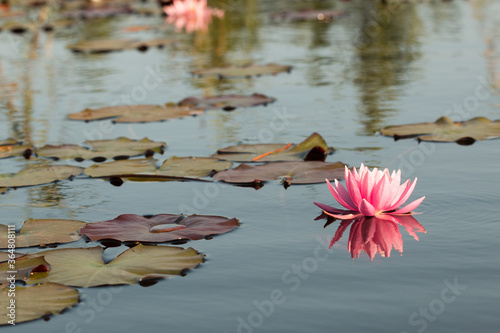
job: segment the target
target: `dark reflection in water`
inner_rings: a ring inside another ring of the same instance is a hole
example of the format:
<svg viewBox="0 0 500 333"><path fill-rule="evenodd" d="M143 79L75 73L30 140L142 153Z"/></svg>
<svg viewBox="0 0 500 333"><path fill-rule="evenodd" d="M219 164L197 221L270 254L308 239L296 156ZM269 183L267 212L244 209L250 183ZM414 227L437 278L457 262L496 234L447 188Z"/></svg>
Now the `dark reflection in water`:
<svg viewBox="0 0 500 333"><path fill-rule="evenodd" d="M330 248L338 242L342 237L345 231L350 227L347 248L350 253L352 258L358 258L363 251L373 260L377 253L383 257L389 257L393 248L402 254L403 250L403 241L402 236L399 230L399 226L403 226L410 236L411 235L417 242L419 239L416 233L419 232L427 233L422 225L411 215L385 215L382 217L362 217L357 219L345 220L341 221L334 236L329 245ZM325 223L325 227L332 223L333 219ZM325 218L327 215L320 215L318 219Z"/></svg>

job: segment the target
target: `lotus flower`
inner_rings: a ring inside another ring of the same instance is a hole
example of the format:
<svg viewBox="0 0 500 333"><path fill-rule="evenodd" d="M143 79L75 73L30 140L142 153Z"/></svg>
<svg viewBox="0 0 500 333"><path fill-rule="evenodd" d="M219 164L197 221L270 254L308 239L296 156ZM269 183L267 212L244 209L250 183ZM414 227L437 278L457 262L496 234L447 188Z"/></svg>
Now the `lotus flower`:
<svg viewBox="0 0 500 333"><path fill-rule="evenodd" d="M205 31L213 16L222 17L224 16L224 10L215 9L208 7L206 0L174 0L173 4L168 6L163 7L164 11L167 15L167 23L173 23L179 31L185 28L186 32L190 33L196 30L200 30Z"/></svg>
<svg viewBox="0 0 500 333"><path fill-rule="evenodd" d="M364 251L372 261L378 252L382 257L390 257L393 246L398 252L403 253L403 241L398 225L404 226L407 232L417 240L419 240L416 232L426 232L422 226L416 219L409 215L397 216L386 215L381 217L362 217L355 219L347 220L343 220L340 224L333 238L330 243L330 248L340 239L347 228L351 225L347 247L350 253L352 258L359 258L360 253Z"/></svg>
<svg viewBox="0 0 500 333"><path fill-rule="evenodd" d="M334 197L346 210L335 208L319 203L314 203L319 207L327 214L339 219L351 219L363 216L380 216L388 214L408 214L417 207L424 200L425 196L412 202L404 207L398 208L408 199L415 187L417 178L411 183L409 179L404 183L400 185L401 177L401 170L394 171L390 175L388 169L382 171L375 168L371 171L365 166L362 163L358 173L354 167L351 173L345 166L345 176L346 188L336 180L333 186L327 179L326 181L331 192Z"/></svg>

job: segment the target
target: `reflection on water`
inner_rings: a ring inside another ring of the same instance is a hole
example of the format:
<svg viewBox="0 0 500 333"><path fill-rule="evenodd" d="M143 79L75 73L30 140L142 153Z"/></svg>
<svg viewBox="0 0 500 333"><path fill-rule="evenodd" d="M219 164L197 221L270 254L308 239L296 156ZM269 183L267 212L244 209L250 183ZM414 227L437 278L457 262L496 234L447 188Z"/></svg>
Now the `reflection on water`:
<svg viewBox="0 0 500 333"><path fill-rule="evenodd" d="M350 253L352 258L359 258L361 251L365 252L372 261L377 253L383 257L389 257L393 248L402 254L403 250L403 241L402 236L399 230L399 226L403 226L408 234L418 241L419 239L416 232L426 232L422 225L411 215L385 215L382 217L363 217L355 219L341 221L334 236L329 245L330 248L338 242L342 237L345 231L350 227L347 248ZM334 221L330 219L326 224L325 227L331 224ZM318 218L323 218L327 216L321 216Z"/></svg>

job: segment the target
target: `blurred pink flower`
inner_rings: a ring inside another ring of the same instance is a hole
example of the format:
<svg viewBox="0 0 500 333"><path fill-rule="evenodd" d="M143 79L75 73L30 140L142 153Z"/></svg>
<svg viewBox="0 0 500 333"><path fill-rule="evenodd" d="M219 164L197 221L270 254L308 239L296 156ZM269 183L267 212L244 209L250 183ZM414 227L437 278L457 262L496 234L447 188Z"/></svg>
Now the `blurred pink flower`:
<svg viewBox="0 0 500 333"><path fill-rule="evenodd" d="M358 173L354 167L351 173L345 166L345 176L346 188L336 180L333 186L327 179L326 181L331 192L334 197L346 210L336 208L319 203L314 203L319 207L327 214L340 219L351 219L363 216L378 216L392 214L407 214L420 205L425 196L414 201L402 208L398 209L409 198L415 187L417 179L412 182L408 179L405 183L401 184L401 170L394 171L390 175L388 169L382 171L375 168L371 171L365 166L362 163Z"/></svg>
<svg viewBox="0 0 500 333"><path fill-rule="evenodd" d="M411 236L418 241L419 239L415 232L425 232L425 230L419 222L410 215L395 216L387 215L380 217L361 217L357 219L343 220L340 224L333 238L330 243L330 248L340 239L347 228L351 225L347 246L352 258L359 258L361 252L364 251L372 261L378 252L382 257L390 257L392 248L401 253L403 252L403 241L398 225L402 225Z"/></svg>
<svg viewBox="0 0 500 333"><path fill-rule="evenodd" d="M207 6L207 0L174 0L173 4L168 6L163 7L164 11L167 15L167 22L175 25L177 30L179 31L185 28L186 32L190 33L197 30L206 31L212 19L212 16L223 17L225 12L223 10L211 8Z"/></svg>

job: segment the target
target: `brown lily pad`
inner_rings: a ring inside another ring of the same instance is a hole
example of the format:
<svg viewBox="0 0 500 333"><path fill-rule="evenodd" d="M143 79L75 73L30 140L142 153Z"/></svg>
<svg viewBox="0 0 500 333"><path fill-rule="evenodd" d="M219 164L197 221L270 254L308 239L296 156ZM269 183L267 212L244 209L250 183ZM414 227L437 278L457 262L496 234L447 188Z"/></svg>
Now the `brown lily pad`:
<svg viewBox="0 0 500 333"><path fill-rule="evenodd" d="M66 309L76 305L79 301L79 292L75 289L61 284L53 283L45 283L45 284L29 287L15 287L15 319L13 323L17 324L60 313ZM9 316L10 312L9 307L11 298L7 296L9 291L9 285L6 283L1 286L1 292L3 295L0 299L0 325L4 325L11 324L10 320L14 319Z"/></svg>
<svg viewBox="0 0 500 333"><path fill-rule="evenodd" d="M117 159L125 159L131 156L145 155L150 156L156 153L162 154L166 145L166 142L155 142L145 138L138 140L134 140L123 137L111 140L107 140L85 141L86 144L93 148L90 149L76 145L71 145L67 144L54 146L55 145L47 145L36 150L38 156L54 158L55 159L74 159L78 161L89 159L100 162L110 158Z"/></svg>
<svg viewBox="0 0 500 333"><path fill-rule="evenodd" d="M275 75L281 72L290 72L293 66L280 65L272 63L266 65L250 64L239 66L230 66L209 68L195 71L191 73L198 76L216 76L220 78L250 77L254 76L271 75Z"/></svg>
<svg viewBox="0 0 500 333"><path fill-rule="evenodd" d="M17 145L4 145L0 146L0 159L12 157L17 156L24 156L29 158L31 156L32 152L32 147L28 145L19 145L15 144Z"/></svg>
<svg viewBox="0 0 500 333"><path fill-rule="evenodd" d="M67 115L69 119L87 121L108 119L113 118L113 123L127 123L150 122L154 122L191 116L195 116L203 113L204 109L196 109L188 107L172 105L161 106L157 105L124 105L120 106L114 106L95 109L88 109Z"/></svg>
<svg viewBox="0 0 500 333"><path fill-rule="evenodd" d="M60 219L30 219L25 221L21 230L15 237L16 243L16 248L27 247L58 243L66 243L75 241L80 239L79 230L87 224L81 221ZM0 225L0 248L7 248L8 244L8 227L4 225Z"/></svg>
<svg viewBox="0 0 500 333"><path fill-rule="evenodd" d="M141 41L125 39L100 39L96 40L92 40L80 41L74 44L67 45L67 48L77 53L106 53L120 51L128 49L137 49L141 51L144 51L151 47L163 47L167 45L173 44L176 40L168 39L157 39Z"/></svg>
<svg viewBox="0 0 500 333"><path fill-rule="evenodd" d="M81 230L80 233L87 236L93 241L107 239L112 239L124 242L127 241L154 242L159 243L183 239L198 240L210 235L222 234L230 231L239 226L238 220L235 218L230 219L225 217L219 216L194 215L188 216L172 214L160 214L147 218L139 215L131 214L123 214L112 220L101 222L91 223Z"/></svg>
<svg viewBox="0 0 500 333"><path fill-rule="evenodd" d="M242 164L233 169L221 171L215 174L213 178L224 182L238 184L249 184L280 179L287 185L294 184L301 184L322 183L326 179L331 180L344 178L344 168L345 164L338 162L330 163L318 161L302 161L300 162L275 162L254 166L246 164Z"/></svg>
<svg viewBox="0 0 500 333"><path fill-rule="evenodd" d="M84 173L94 178L119 177L134 180L141 180L146 181L151 180L172 179L178 178L187 179L196 179L208 176L214 171L224 170L232 166L230 161L220 161L214 158L200 157L179 157L173 156L165 161L160 168L157 168L154 160L150 158L146 159L122 160L93 165L85 169Z"/></svg>
<svg viewBox="0 0 500 333"><path fill-rule="evenodd" d="M105 263L103 259L103 247L83 248L72 248L51 250L38 253L33 256L43 256L51 266L50 272L43 277L33 276L25 282L29 284L35 284L47 282L53 282L78 287L91 287L107 285L135 284L148 277L165 277L169 275L179 275L187 269L193 269L203 262L203 255L191 248L186 249L168 246L150 246L140 244L123 252L110 262Z"/></svg>
<svg viewBox="0 0 500 333"><path fill-rule="evenodd" d="M10 173L8 174L0 174L0 187L11 187L15 188L18 187L40 185L50 183L56 181L69 179L82 173L83 169L79 167L66 165L33 165L22 170L15 174Z"/></svg>
<svg viewBox="0 0 500 333"><path fill-rule="evenodd" d="M450 142L456 142L460 144L471 144L477 140L483 140L496 138L500 137L500 120L492 121L484 117L476 117L464 122L453 122L449 117L442 117L433 123L420 123L404 125L390 126L386 127L381 130L381 135L392 136L396 139L400 139L416 137L421 141Z"/></svg>
<svg viewBox="0 0 500 333"><path fill-rule="evenodd" d="M216 109L220 108L224 110L229 111L233 110L239 107L243 108L261 105L266 105L275 101L275 99L264 95L256 93L252 95L223 95L208 97L188 97L177 103L181 106L197 107L205 109Z"/></svg>
<svg viewBox="0 0 500 333"><path fill-rule="evenodd" d="M129 6L111 6L107 7L91 7L80 9L68 10L61 13L62 17L66 18L75 19L89 19L102 18L113 17L118 15L129 14L133 12L132 8Z"/></svg>
<svg viewBox="0 0 500 333"><path fill-rule="evenodd" d="M231 146L219 149L213 157L223 160L227 160L237 162L265 162L288 161L319 160L324 161L327 155L333 153L334 148L328 146L322 136L317 133L314 133L299 144L284 143L268 144L250 144Z"/></svg>
<svg viewBox="0 0 500 333"><path fill-rule="evenodd" d="M302 9L304 10L292 11L286 11L272 14L271 17L273 20L280 21L330 21L334 19L342 17L347 15L347 13L343 11L326 10Z"/></svg>

